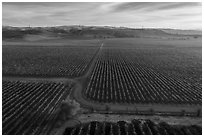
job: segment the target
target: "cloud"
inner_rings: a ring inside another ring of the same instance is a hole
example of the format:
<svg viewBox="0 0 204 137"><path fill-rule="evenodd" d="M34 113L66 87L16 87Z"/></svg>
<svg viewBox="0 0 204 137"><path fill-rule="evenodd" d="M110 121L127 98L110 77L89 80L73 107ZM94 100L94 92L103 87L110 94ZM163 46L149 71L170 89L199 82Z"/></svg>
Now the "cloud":
<svg viewBox="0 0 204 137"><path fill-rule="evenodd" d="M201 21L202 23L201 14L202 16L201 7L201 3L184 3L148 2L135 2L121 3L117 2L113 3L109 2L106 3L102 2L75 2L77 3L71 2L31 2L27 3L17 2L8 2L10 3L3 2L2 19L3 25L22 26L28 26L29 24L32 26L42 26L65 25L77 25L75 24L84 25L109 25L116 26L139 27L143 26L146 27L171 27L175 28L186 29L201 28L202 26ZM188 21L188 24L183 23Z"/></svg>
<svg viewBox="0 0 204 137"><path fill-rule="evenodd" d="M195 7L200 6L200 3L195 3L197 2L193 3L195 2L179 2L181 3L177 2L179 3L166 3L166 5L161 6L156 9L159 10L164 10L175 9L180 8L191 7Z"/></svg>
<svg viewBox="0 0 204 137"><path fill-rule="evenodd" d="M122 3L113 7L113 11L119 12L122 11L128 11L133 10L137 11L141 10L148 11L153 11L164 10L175 9L179 8L190 7L201 6L201 3L197 2L129 2L127 3Z"/></svg>

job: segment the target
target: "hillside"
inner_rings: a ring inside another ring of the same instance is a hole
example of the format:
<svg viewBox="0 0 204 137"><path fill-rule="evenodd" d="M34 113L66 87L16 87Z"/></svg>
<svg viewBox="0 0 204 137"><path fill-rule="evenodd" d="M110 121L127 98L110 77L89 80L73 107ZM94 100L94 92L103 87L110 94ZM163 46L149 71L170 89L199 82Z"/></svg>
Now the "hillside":
<svg viewBox="0 0 204 137"><path fill-rule="evenodd" d="M172 29L163 29L161 30L167 33L172 34L185 35L202 35L202 31L196 30L186 30Z"/></svg>
<svg viewBox="0 0 204 137"><path fill-rule="evenodd" d="M104 38L115 38L136 37L142 37L161 38L166 37L170 38L179 37L184 37L188 36L187 32L186 31L178 30L178 32L171 30L163 29L165 30L159 29L136 29L121 27L116 27L102 26L104 27L96 26L79 26L73 25L75 26L66 26L46 27L17 27L3 26L2 29L2 36L3 40L14 39L20 39L29 40L27 41L34 39L34 40L47 39L57 38L74 39L83 39ZM190 33L189 36L194 34Z"/></svg>

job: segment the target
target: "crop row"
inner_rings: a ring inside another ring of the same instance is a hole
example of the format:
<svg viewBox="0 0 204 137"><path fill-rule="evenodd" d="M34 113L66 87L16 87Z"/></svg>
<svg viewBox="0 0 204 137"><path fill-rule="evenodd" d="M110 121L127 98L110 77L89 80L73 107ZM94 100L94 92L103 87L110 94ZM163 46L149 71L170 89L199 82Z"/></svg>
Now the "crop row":
<svg viewBox="0 0 204 137"><path fill-rule="evenodd" d="M74 77L81 76L87 69L91 61L96 53L98 49L97 46L93 47L38 47L31 47L27 46L29 47L17 47L13 49L15 47L5 47L4 46L2 55L3 57L2 61L3 67L3 74L6 75L15 75L36 76L63 76Z"/></svg>
<svg viewBox="0 0 204 137"><path fill-rule="evenodd" d="M177 77L183 81L186 81L192 85L202 87L202 47L200 42L196 41L179 41L152 39L110 39L105 41L104 47L109 48L121 49L124 51L130 50L129 54L135 54L134 58L136 59L134 60L143 60L148 67L158 71L164 73L171 76Z"/></svg>
<svg viewBox="0 0 204 137"><path fill-rule="evenodd" d="M44 83L40 82L31 82L9 81L3 81L2 98L2 133L7 135L20 134L20 135L25 134L47 134L52 127L54 121L57 116L56 109L66 97L70 94L73 84L65 85L61 83L47 82Z"/></svg>
<svg viewBox="0 0 204 137"><path fill-rule="evenodd" d="M147 49L141 48L137 48L139 49L134 50L134 52L130 52L130 54L135 54L138 56L134 56L135 60L144 60L144 61L149 68L153 69L158 72L161 72L166 75L176 77L183 81L185 81L194 86L201 88L202 86L202 59L193 54L192 51L189 54L189 50L185 49L175 48L145 48Z"/></svg>
<svg viewBox="0 0 204 137"><path fill-rule="evenodd" d="M84 90L85 97L91 101L94 101L102 103L132 103L130 104L139 103L149 103L172 104L201 104L202 100L201 88L199 87L193 86L187 82L184 81L173 75L166 75L162 72L161 68L159 72L157 68L149 67L148 63L141 59L137 59L137 54L135 54L134 50L124 50L118 49L104 48L98 57L95 66L91 75L89 83L85 91Z"/></svg>
<svg viewBox="0 0 204 137"><path fill-rule="evenodd" d="M66 128L64 132L64 135L201 135L202 133L202 128L199 126L193 125L189 126L179 125L170 125L164 122L159 123L157 124L153 122L150 120L138 120L134 119L129 123L125 121L119 121L116 123L108 122L104 122L92 121L88 123L84 123L73 127Z"/></svg>

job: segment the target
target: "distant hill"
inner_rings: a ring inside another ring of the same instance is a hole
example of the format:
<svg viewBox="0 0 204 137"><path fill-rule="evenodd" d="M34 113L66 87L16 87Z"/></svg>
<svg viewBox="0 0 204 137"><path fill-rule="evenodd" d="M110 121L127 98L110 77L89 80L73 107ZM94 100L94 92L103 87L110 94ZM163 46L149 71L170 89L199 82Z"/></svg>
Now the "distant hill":
<svg viewBox="0 0 204 137"><path fill-rule="evenodd" d="M69 39L92 38L115 38L134 37L148 37L155 38L160 37L158 38L167 37L180 37L188 35L200 35L203 33L196 33L196 31L185 31L181 30L161 29L135 29L123 27L119 27L101 26L82 26L74 25L72 26L66 26L46 27L19 27L3 26L2 29L2 36L3 40L10 39L22 39L27 38L31 36L37 36L39 40L39 38L48 38L46 39L53 38L65 38Z"/></svg>
<svg viewBox="0 0 204 137"><path fill-rule="evenodd" d="M161 30L167 33L172 34L185 35L202 35L202 31L196 30L186 30L172 29L163 29Z"/></svg>

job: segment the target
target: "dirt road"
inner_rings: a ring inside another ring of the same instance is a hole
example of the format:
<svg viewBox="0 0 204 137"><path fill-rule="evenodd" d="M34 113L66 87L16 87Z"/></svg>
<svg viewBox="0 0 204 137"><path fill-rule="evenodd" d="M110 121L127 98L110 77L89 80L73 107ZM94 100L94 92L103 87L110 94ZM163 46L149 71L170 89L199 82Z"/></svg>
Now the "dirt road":
<svg viewBox="0 0 204 137"><path fill-rule="evenodd" d="M79 77L74 78L60 77L19 77L13 77L11 76L3 77L3 80L9 80L30 81L48 81L61 82L65 84L71 82L75 83L75 88L71 94L71 98L73 98L78 102L84 107L93 110L109 112L120 112L124 113L135 112L142 112L161 113L165 112L172 113L185 112L189 113L193 113L197 114L198 110L202 110L202 106L198 105L175 105L155 104L105 104L94 102L90 100L86 99L86 98L83 94L83 90L85 89L87 85L96 61L102 50L104 45L104 44L103 40L100 45L100 47L90 62L86 71L84 75Z"/></svg>

